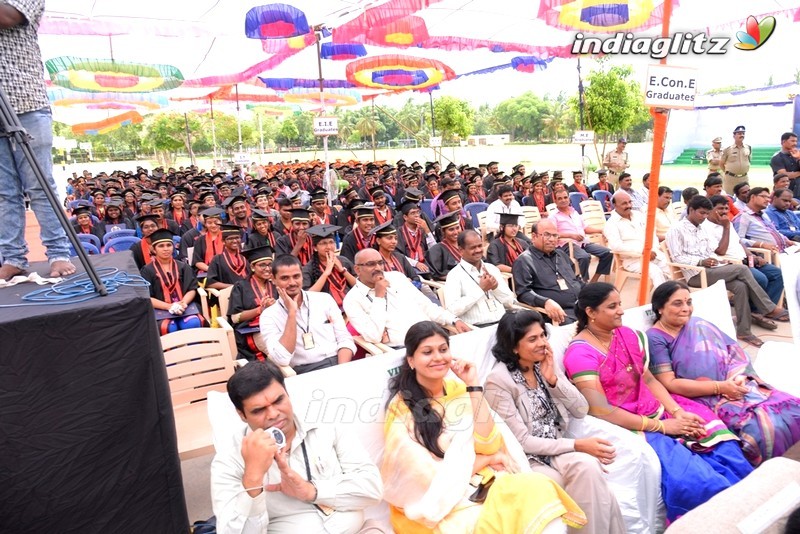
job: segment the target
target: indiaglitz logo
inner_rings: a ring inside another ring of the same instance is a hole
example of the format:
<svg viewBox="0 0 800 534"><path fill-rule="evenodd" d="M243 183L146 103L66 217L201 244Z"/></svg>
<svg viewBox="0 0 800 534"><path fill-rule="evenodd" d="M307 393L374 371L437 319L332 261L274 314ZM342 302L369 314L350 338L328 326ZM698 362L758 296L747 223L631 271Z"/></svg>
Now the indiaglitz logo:
<svg viewBox="0 0 800 534"><path fill-rule="evenodd" d="M711 55L718 55L725 54L731 39L726 37L707 36L703 33L677 32L668 37L653 37L645 36L637 37L633 33L619 32L611 37L589 37L582 33L577 33L571 47L571 53L584 55L609 54L621 54L648 55L654 59L662 59L670 55L704 54Z"/></svg>
<svg viewBox="0 0 800 534"><path fill-rule="evenodd" d="M752 15L747 18L746 25L746 32L741 31L737 32L736 37L739 42L734 45L737 49L744 50L755 50L762 46L769 38L775 30L776 20L773 16L764 17L760 22Z"/></svg>

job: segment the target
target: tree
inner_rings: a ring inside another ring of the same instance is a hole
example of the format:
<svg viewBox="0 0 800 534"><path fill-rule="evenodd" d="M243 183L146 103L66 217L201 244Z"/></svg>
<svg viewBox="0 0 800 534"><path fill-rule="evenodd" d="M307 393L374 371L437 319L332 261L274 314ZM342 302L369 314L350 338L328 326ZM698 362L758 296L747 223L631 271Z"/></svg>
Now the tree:
<svg viewBox="0 0 800 534"><path fill-rule="evenodd" d="M613 66L606 69L608 64L604 61L599 61L600 69L591 71L587 78L588 85L584 91L585 103L585 115L587 122L587 126L603 139L603 153L605 152L608 135L622 134L647 112L644 105L642 92L638 83L630 79L632 72L632 66ZM595 148L599 162L601 158L597 148L597 135L595 139Z"/></svg>
<svg viewBox="0 0 800 534"><path fill-rule="evenodd" d="M548 109L547 103L529 90L521 95L501 102L495 109L496 118L503 131L509 133L513 139L536 140L540 139L543 128L542 120Z"/></svg>
<svg viewBox="0 0 800 534"><path fill-rule="evenodd" d="M472 133L474 125L474 111L468 102L451 96L444 96L434 100L434 110L435 126L445 140L450 140L455 135L465 138Z"/></svg>
<svg viewBox="0 0 800 534"><path fill-rule="evenodd" d="M279 138L284 140L288 149L290 141L299 137L299 132L297 127L292 117L286 117L282 123L279 132Z"/></svg>
<svg viewBox="0 0 800 534"><path fill-rule="evenodd" d="M493 108L487 104L481 104L477 110L475 116L474 135L489 135L503 133L502 128L499 123L495 112L495 108Z"/></svg>
<svg viewBox="0 0 800 534"><path fill-rule="evenodd" d="M200 132L200 122L196 114L191 113L186 115L175 113L148 116L144 130L144 140L156 151L159 162L166 167L170 165L178 151L184 148L191 156L192 148L188 143L186 135L186 123L188 119L190 132Z"/></svg>

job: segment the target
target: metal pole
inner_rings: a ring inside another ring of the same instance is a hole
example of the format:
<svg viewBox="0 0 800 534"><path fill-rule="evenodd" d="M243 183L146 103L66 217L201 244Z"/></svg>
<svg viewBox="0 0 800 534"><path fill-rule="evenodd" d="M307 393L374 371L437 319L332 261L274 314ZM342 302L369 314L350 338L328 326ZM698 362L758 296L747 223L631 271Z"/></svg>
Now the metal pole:
<svg viewBox="0 0 800 534"><path fill-rule="evenodd" d="M217 145L215 129L215 122L213 106L213 98L210 98L211 126L212 137L213 153L213 157L214 159L212 163L212 167L216 167L217 155Z"/></svg>
<svg viewBox="0 0 800 534"><path fill-rule="evenodd" d="M187 142L187 147L189 154L192 167L195 165L195 159L192 147L192 143L191 139L190 130L188 119L188 114L184 112L185 122L185 127Z"/></svg>
<svg viewBox="0 0 800 534"><path fill-rule="evenodd" d="M236 97L237 124L238 134L238 141L239 153L243 152L242 137L241 128L240 111L239 100L238 83L235 87Z"/></svg>
<svg viewBox="0 0 800 534"><path fill-rule="evenodd" d="M435 137L436 135L435 125L434 110L434 105L433 100L432 91L429 91L430 110L431 120L432 136ZM438 161L436 154L437 152L435 147L433 147L434 153L434 160Z"/></svg>
<svg viewBox="0 0 800 534"><path fill-rule="evenodd" d="M264 144L263 128L262 121L262 116L260 112L257 113L258 118L258 122L260 138L260 147L259 164L263 164Z"/></svg>
<svg viewBox="0 0 800 534"><path fill-rule="evenodd" d="M21 148L23 155L34 173L39 184L66 234L97 293L103 296L108 295L108 291L98 275L76 233L72 225L69 221L46 177L30 145L30 137L18 118L9 101L4 90L0 86L0 137L7 137L13 151L17 147Z"/></svg>
<svg viewBox="0 0 800 534"><path fill-rule="evenodd" d="M318 26L314 28L315 32L316 46L318 65L318 75L321 110L321 116L326 116L326 106L324 96L324 80L322 71L321 50L322 26ZM335 181L331 179L329 175L330 171L329 163L328 142L328 136L324 134L323 139L324 159L325 163L323 183L328 191L328 198L331 203L336 199L337 194Z"/></svg>

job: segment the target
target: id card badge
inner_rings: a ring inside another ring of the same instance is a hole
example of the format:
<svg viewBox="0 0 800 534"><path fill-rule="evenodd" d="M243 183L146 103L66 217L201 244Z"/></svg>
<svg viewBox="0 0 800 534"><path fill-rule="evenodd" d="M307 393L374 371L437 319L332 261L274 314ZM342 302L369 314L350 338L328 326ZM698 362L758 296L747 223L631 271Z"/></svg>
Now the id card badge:
<svg viewBox="0 0 800 534"><path fill-rule="evenodd" d="M309 350L315 348L315 344L312 332L311 334L310 332L307 333L303 333L302 337L303 345L305 350Z"/></svg>
<svg viewBox="0 0 800 534"><path fill-rule="evenodd" d="M490 312L494 312L497 311L497 307L496 302L494 299L490 298L487 301L487 307Z"/></svg>
<svg viewBox="0 0 800 534"><path fill-rule="evenodd" d="M559 276L557 279L557 283L560 290L568 290L568 286L564 278Z"/></svg>
<svg viewBox="0 0 800 534"><path fill-rule="evenodd" d="M381 340L382 345L383 344L388 344L390 340L389 336L388 331L387 329L384 329Z"/></svg>

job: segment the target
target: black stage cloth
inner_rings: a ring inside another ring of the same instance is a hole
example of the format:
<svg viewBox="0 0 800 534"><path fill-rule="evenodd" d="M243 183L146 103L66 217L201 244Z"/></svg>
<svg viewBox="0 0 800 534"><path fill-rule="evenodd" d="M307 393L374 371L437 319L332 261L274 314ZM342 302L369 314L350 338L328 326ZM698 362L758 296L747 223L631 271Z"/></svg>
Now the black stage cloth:
<svg viewBox="0 0 800 534"><path fill-rule="evenodd" d="M188 524L168 381L153 311L146 288L121 287L119 292L78 304L0 308L0 532L161 533L188 532ZM129 252L90 257L96 267L114 267L136 275L137 271ZM0 305L20 302L19 297L40 287L27 283L0 290ZM33 269L45 276L49 270L46 263L34 264Z"/></svg>

